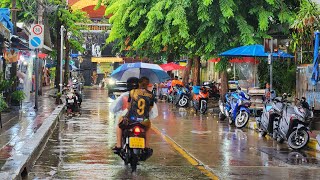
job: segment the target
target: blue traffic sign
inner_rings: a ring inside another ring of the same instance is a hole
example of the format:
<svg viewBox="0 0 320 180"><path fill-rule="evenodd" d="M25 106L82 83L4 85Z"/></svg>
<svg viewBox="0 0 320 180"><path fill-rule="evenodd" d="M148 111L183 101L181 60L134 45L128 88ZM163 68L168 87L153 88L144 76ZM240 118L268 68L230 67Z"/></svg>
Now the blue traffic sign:
<svg viewBox="0 0 320 180"><path fill-rule="evenodd" d="M41 44L41 39L38 37L33 37L31 40L31 45L35 48L39 47Z"/></svg>

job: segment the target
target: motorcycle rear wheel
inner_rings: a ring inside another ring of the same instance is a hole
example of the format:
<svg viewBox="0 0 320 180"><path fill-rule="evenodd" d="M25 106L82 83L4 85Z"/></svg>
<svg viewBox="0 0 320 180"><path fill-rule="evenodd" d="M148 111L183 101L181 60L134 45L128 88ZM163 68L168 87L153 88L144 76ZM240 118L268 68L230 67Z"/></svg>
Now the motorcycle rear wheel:
<svg viewBox="0 0 320 180"><path fill-rule="evenodd" d="M237 128L242 128L246 126L249 121L249 113L245 111L241 111L243 112L238 113L235 120L235 124Z"/></svg>
<svg viewBox="0 0 320 180"><path fill-rule="evenodd" d="M295 150L301 149L307 145L309 141L309 135L307 131L308 130L303 129L299 129L294 131L289 135L288 142L289 147Z"/></svg>

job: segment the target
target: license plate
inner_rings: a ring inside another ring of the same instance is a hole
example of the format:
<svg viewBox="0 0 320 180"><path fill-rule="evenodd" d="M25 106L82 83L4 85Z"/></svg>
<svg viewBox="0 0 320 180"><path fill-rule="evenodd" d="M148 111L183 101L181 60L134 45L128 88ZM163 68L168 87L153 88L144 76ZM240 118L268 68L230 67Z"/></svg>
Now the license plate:
<svg viewBox="0 0 320 180"><path fill-rule="evenodd" d="M129 140L129 147L132 148L145 148L145 140L144 138L134 137L130 137Z"/></svg>
<svg viewBox="0 0 320 180"><path fill-rule="evenodd" d="M68 99L68 103L74 103L74 99Z"/></svg>

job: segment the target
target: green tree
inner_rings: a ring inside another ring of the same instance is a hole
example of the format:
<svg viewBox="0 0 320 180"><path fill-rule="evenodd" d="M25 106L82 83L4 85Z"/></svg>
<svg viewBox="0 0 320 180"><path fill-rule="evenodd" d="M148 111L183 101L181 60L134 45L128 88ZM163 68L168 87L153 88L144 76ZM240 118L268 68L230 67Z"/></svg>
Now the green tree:
<svg viewBox="0 0 320 180"><path fill-rule="evenodd" d="M314 2L307 0L301 0L300 5L294 19L295 19L291 26L294 31L293 30L292 36L291 49L297 54L298 52L301 53L302 61L299 62L302 63L311 63L313 60L314 35L314 31L319 30L320 26L320 9L319 5Z"/></svg>
<svg viewBox="0 0 320 180"><path fill-rule="evenodd" d="M106 12L108 14L113 14L110 20L113 26L107 42L114 42L120 46L120 51L125 50L128 46L132 49L137 50L149 50L145 53L156 53L166 47L168 52L173 52L179 55L188 55L194 61L196 66L193 79L195 84L199 84L199 62L201 56L208 57L213 56L222 51L236 46L259 43L266 37L270 37L268 34L270 29L274 29L280 25L287 27L292 22L295 8L298 4L298 1L263 0L253 1L245 1L223 0L218 1L208 0L149 0L145 1L131 0L110 0ZM226 70L222 68L222 73ZM226 73L221 74L226 76Z"/></svg>

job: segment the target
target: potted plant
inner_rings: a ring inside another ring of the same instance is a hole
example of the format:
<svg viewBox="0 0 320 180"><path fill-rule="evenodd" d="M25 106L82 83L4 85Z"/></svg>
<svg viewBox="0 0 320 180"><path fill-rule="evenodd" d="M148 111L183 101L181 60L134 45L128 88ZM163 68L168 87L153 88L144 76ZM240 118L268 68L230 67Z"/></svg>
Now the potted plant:
<svg viewBox="0 0 320 180"><path fill-rule="evenodd" d="M2 122L1 113L4 109L8 108L8 106L4 99L2 94L0 94L0 125L2 129Z"/></svg>
<svg viewBox="0 0 320 180"><path fill-rule="evenodd" d="M62 104L63 103L61 98L62 94L60 92L56 94L56 99L55 103L58 105Z"/></svg>
<svg viewBox="0 0 320 180"><path fill-rule="evenodd" d="M15 91L11 94L12 98L12 104L15 105L19 105L21 109L22 105L22 102L26 97L25 93L21 90L17 90Z"/></svg>

